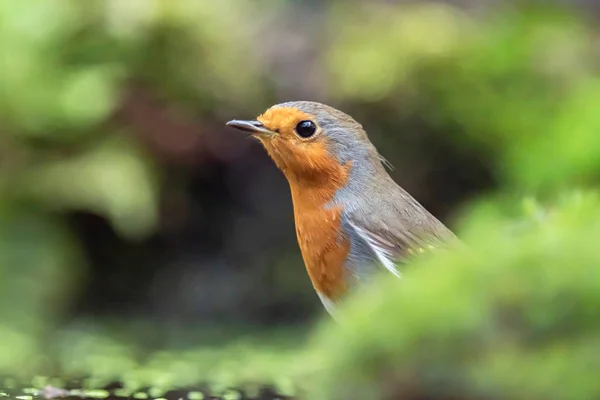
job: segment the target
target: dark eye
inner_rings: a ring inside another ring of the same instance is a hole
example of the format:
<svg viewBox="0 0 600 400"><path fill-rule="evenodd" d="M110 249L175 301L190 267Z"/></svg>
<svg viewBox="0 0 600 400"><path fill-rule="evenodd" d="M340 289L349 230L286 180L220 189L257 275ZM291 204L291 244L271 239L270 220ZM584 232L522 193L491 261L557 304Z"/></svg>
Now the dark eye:
<svg viewBox="0 0 600 400"><path fill-rule="evenodd" d="M298 135L303 138L308 138L314 135L316 131L316 126L313 121L308 120L304 120L304 121L299 122L296 126L295 130Z"/></svg>

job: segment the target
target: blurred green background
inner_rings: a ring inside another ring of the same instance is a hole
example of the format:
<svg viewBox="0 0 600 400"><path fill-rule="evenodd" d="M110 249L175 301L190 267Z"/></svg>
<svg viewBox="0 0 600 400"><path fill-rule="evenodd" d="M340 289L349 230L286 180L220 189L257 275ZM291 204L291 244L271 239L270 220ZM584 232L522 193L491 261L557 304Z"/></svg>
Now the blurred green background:
<svg viewBox="0 0 600 400"><path fill-rule="evenodd" d="M282 390L306 390L310 398L338 399L487 398L592 399L600 390L590 371L599 371L600 207L595 192L600 176L599 5L593 1L475 1L219 0L22 0L0 2L0 376L17 377L40 387L58 377L57 386L70 378L88 377L93 388L120 379L133 389L152 386L156 397L169 388L206 382L222 388L238 382L275 383ZM317 100L341 109L361 122L382 154L395 166L392 177L473 248L475 260L442 254L427 258L400 283L383 278L385 288L359 294L349 305L349 329L329 322L308 280L296 244L288 185L259 145L223 125L232 118L253 118L272 104L292 100ZM575 383L556 389L566 373Z"/></svg>

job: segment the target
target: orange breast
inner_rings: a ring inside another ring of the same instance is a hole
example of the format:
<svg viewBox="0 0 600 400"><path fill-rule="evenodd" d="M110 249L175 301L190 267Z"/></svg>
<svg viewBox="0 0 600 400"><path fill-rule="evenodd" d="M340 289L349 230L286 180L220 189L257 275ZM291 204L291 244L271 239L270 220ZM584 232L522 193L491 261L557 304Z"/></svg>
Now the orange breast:
<svg viewBox="0 0 600 400"><path fill-rule="evenodd" d="M291 185L294 209L297 238L308 273L315 289L321 294L332 300L339 298L347 289L344 270L344 264L349 253L350 247L349 240L342 235L341 226L341 209L336 207L327 209L325 206L326 202L314 201L321 198L325 193L315 194L314 191L319 189L303 190L297 186Z"/></svg>

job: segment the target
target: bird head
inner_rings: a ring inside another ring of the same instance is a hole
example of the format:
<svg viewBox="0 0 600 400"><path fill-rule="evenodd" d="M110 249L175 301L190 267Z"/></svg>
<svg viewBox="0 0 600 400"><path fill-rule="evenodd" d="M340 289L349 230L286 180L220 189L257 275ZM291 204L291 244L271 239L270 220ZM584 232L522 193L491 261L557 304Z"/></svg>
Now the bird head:
<svg viewBox="0 0 600 400"><path fill-rule="evenodd" d="M306 183L346 179L351 169L358 169L375 174L383 172L382 160L361 125L348 115L332 107L317 102L298 101L282 103L272 106L254 120L231 120L227 125L250 133L263 144L270 156L290 181Z"/></svg>

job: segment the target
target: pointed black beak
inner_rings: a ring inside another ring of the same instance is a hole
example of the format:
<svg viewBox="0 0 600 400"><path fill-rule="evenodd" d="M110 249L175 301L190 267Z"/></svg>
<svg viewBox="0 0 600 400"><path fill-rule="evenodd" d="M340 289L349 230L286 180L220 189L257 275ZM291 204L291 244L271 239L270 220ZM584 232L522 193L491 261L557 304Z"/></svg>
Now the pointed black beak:
<svg viewBox="0 0 600 400"><path fill-rule="evenodd" d="M276 133L266 128L263 124L258 121L254 120L231 120L225 124L242 131L248 132L253 134L262 135L272 136L276 134Z"/></svg>

